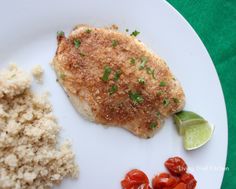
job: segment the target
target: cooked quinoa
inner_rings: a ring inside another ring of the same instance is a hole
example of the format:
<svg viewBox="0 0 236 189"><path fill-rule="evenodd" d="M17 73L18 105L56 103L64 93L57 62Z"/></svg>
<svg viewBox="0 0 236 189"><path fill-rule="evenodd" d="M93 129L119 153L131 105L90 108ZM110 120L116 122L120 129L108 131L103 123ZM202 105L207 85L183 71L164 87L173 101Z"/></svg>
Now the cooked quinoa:
<svg viewBox="0 0 236 189"><path fill-rule="evenodd" d="M42 189L51 188L53 185L58 184L66 177L76 177L78 172L78 168L75 163L74 155L68 142L64 142L62 145L58 144L57 139L60 129L52 112L52 108L48 100L46 95L36 95L30 90L31 82L30 75L22 71L15 66L12 66L7 70L0 71L0 189Z"/></svg>
<svg viewBox="0 0 236 189"><path fill-rule="evenodd" d="M39 65L35 65L32 70L32 73L34 77L38 83L42 83L43 70L41 66Z"/></svg>

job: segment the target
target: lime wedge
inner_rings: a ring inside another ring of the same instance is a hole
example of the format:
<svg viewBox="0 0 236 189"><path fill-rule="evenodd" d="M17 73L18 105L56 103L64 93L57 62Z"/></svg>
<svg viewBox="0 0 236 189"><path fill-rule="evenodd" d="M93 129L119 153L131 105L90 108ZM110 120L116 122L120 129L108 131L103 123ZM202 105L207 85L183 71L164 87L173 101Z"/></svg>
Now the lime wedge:
<svg viewBox="0 0 236 189"><path fill-rule="evenodd" d="M204 122L206 123L196 124L192 125L185 128L184 141L184 148L187 150L193 150L198 148L202 146L208 142L211 138L214 130L214 126L209 124L208 122Z"/></svg>
<svg viewBox="0 0 236 189"><path fill-rule="evenodd" d="M184 135L185 133L186 128L189 126L203 123L207 123L207 121L199 115L193 112L189 111L182 111L174 115L174 121L177 127L177 129L180 135Z"/></svg>

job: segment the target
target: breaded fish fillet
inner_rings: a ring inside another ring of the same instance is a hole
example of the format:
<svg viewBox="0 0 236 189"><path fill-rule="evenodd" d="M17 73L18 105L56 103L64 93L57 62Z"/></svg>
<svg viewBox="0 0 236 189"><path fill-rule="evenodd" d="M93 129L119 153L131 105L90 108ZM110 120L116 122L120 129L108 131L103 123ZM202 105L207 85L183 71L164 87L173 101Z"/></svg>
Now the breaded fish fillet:
<svg viewBox="0 0 236 189"><path fill-rule="evenodd" d="M123 127L139 137L146 138L152 137L156 131L160 128L163 123L164 118L183 109L185 102L185 96L180 84L171 72L163 59L154 54L149 50L139 41L134 36L130 36L112 29L96 28L82 25L76 28L72 31L68 38L65 37L63 32L58 33L58 47L53 62L53 66L60 82L75 107L83 116L92 121L105 125Z"/></svg>

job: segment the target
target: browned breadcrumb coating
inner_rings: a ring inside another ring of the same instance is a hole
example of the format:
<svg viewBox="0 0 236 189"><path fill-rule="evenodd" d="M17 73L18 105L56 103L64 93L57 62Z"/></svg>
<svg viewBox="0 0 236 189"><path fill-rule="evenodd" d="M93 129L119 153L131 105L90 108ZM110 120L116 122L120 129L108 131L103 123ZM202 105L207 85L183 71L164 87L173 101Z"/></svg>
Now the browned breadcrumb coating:
<svg viewBox="0 0 236 189"><path fill-rule="evenodd" d="M151 52L139 41L134 36L130 36L111 29L97 28L80 25L73 30L67 39L64 35L58 37L58 47L53 61L53 65L58 77L59 81L67 92L72 102L79 112L87 118L98 123L122 127L127 129L139 137L148 138L154 135L154 134L162 124L164 118L183 109L185 101L184 91L169 69L164 60ZM119 72L119 76L117 80L117 72Z"/></svg>

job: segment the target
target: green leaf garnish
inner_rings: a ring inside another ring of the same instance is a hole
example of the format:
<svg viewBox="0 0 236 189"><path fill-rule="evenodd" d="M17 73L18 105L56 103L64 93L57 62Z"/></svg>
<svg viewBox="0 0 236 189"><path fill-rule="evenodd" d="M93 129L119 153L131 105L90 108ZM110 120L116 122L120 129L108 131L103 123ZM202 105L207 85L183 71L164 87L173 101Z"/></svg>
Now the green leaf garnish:
<svg viewBox="0 0 236 189"><path fill-rule="evenodd" d="M129 35L131 36L135 36L135 37L140 34L140 32L136 30L134 31Z"/></svg>
<svg viewBox="0 0 236 189"><path fill-rule="evenodd" d="M81 52L79 52L79 55L83 57L85 56L85 54Z"/></svg>
<svg viewBox="0 0 236 189"><path fill-rule="evenodd" d="M141 63L139 67L139 70L145 69L144 68L148 60L147 57L143 56L141 59Z"/></svg>
<svg viewBox="0 0 236 189"><path fill-rule="evenodd" d="M169 104L169 101L166 97L163 101L163 105L166 106L170 105Z"/></svg>
<svg viewBox="0 0 236 189"><path fill-rule="evenodd" d="M89 32L90 34L92 30L90 29L86 29L85 32L89 34Z"/></svg>
<svg viewBox="0 0 236 189"><path fill-rule="evenodd" d="M138 81L140 84L145 84L145 79L143 78L139 78Z"/></svg>
<svg viewBox="0 0 236 189"><path fill-rule="evenodd" d="M109 94L111 95L117 91L118 89L118 87L116 85L112 85L110 89L109 90Z"/></svg>
<svg viewBox="0 0 236 189"><path fill-rule="evenodd" d="M158 91L157 94L157 96L160 96L165 93L162 91Z"/></svg>
<svg viewBox="0 0 236 189"><path fill-rule="evenodd" d="M160 112L156 112L156 115L159 120L161 116Z"/></svg>
<svg viewBox="0 0 236 189"><path fill-rule="evenodd" d="M81 44L80 40L76 39L74 41L75 48L79 48Z"/></svg>
<svg viewBox="0 0 236 189"><path fill-rule="evenodd" d="M159 86L164 87L162 86L166 86L166 82L162 81L159 83Z"/></svg>
<svg viewBox="0 0 236 189"><path fill-rule="evenodd" d="M135 59L133 58L130 59L130 64L133 65L136 63Z"/></svg>
<svg viewBox="0 0 236 189"><path fill-rule="evenodd" d="M109 75L110 75L112 70L109 66L105 66L104 69L104 73L102 79L104 81L108 81L109 79Z"/></svg>
<svg viewBox="0 0 236 189"><path fill-rule="evenodd" d="M147 74L152 74L152 69L149 67L147 67L146 70Z"/></svg>
<svg viewBox="0 0 236 189"><path fill-rule="evenodd" d="M117 70L115 73L114 77L114 81L118 81L120 77L121 73L121 70Z"/></svg>
<svg viewBox="0 0 236 189"><path fill-rule="evenodd" d="M63 81L65 79L66 75L64 73L60 73L60 77Z"/></svg>
<svg viewBox="0 0 236 189"><path fill-rule="evenodd" d="M179 99L177 98L173 98L173 100L176 104L179 103Z"/></svg>
<svg viewBox="0 0 236 189"><path fill-rule="evenodd" d="M156 122L152 122L149 126L152 130L153 129L157 127L157 123Z"/></svg>
<svg viewBox="0 0 236 189"><path fill-rule="evenodd" d="M118 41L116 40L112 40L112 46L113 48L117 46L118 45Z"/></svg>
<svg viewBox="0 0 236 189"><path fill-rule="evenodd" d="M144 99L143 98L140 94L141 93L135 92L129 92L129 95L130 99L135 103L133 104L138 104L143 102Z"/></svg>
<svg viewBox="0 0 236 189"><path fill-rule="evenodd" d="M62 31L58 31L57 34L58 37L64 36L66 34Z"/></svg>

